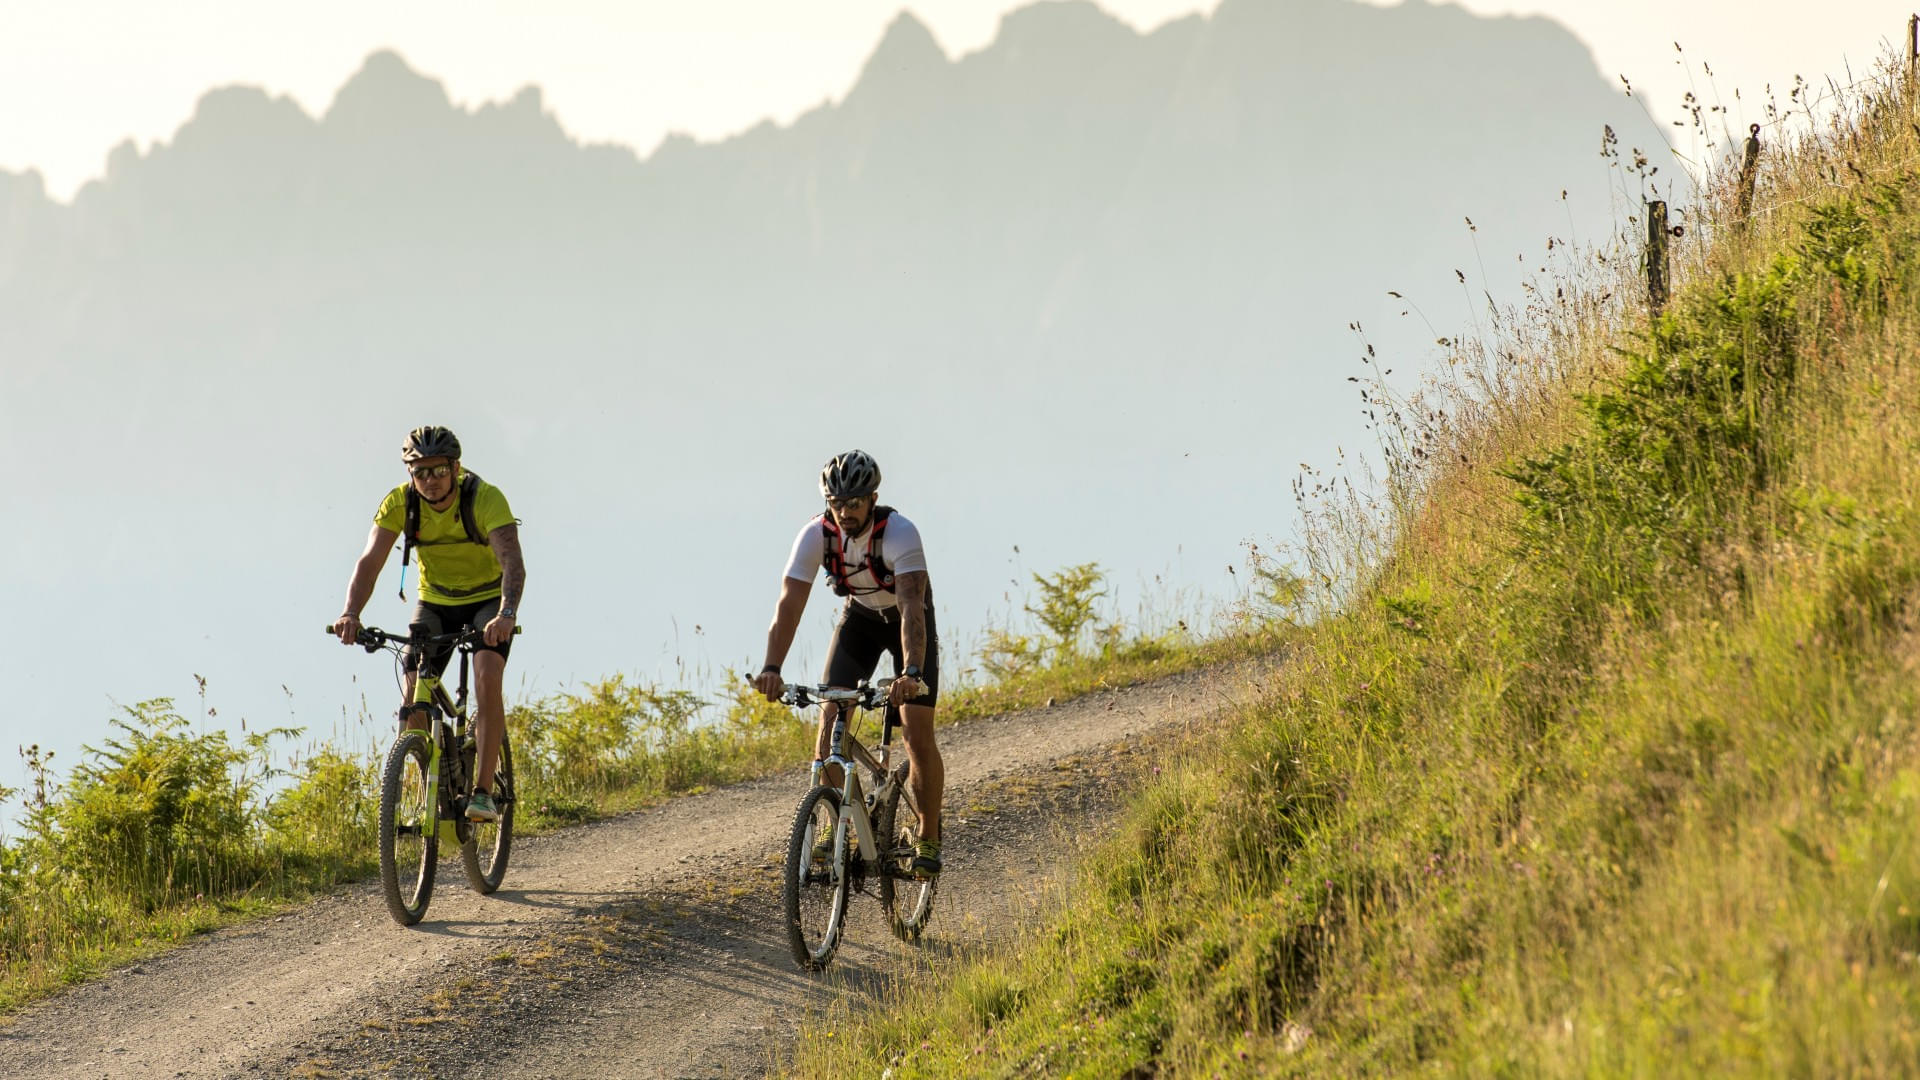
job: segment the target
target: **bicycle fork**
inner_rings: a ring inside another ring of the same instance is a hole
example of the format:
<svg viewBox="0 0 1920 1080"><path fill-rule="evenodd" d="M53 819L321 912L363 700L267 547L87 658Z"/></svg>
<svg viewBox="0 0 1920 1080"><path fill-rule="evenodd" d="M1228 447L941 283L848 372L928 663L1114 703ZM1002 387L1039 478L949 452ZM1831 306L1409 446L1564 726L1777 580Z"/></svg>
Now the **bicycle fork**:
<svg viewBox="0 0 1920 1080"><path fill-rule="evenodd" d="M452 818L441 814L440 792L443 764L440 709L431 699L440 679L421 675L416 678L415 699L405 710L409 715L417 710L425 713L427 726L422 731L429 744L429 754L426 769L425 802L431 821L421 823L423 834L430 829L437 831L439 842L458 847L461 843L456 824Z"/></svg>

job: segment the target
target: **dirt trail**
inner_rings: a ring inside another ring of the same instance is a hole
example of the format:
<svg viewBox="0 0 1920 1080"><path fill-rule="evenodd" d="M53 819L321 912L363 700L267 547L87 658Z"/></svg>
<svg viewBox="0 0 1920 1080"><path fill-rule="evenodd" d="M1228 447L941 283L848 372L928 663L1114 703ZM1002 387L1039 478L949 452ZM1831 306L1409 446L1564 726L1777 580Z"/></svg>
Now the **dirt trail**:
<svg viewBox="0 0 1920 1080"><path fill-rule="evenodd" d="M802 976L790 960L778 921L777 864L804 779L789 774L674 800L655 808L517 843L506 885L491 898L469 892L455 860L444 862L428 918L407 930L388 919L374 883L350 886L279 917L225 930L26 1010L0 1030L0 1077L74 1077L376 1076L664 1077L757 1075L775 1061L802 1016L846 994L869 992L909 962L866 896L854 896L847 939L826 978ZM940 734L948 771L948 870L923 951L973 948L1030 914L1034 897L1071 861L1067 847L1098 832L1119 790L1113 745L1179 722L1194 722L1253 695L1267 668L1247 665L1196 673L946 729Z"/></svg>

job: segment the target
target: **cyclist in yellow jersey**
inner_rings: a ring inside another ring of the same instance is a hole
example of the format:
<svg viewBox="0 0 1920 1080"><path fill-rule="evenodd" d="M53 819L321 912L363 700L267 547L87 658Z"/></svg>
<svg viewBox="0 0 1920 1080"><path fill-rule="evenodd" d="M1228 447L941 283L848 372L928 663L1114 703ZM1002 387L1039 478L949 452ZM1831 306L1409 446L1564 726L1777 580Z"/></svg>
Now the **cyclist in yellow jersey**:
<svg viewBox="0 0 1920 1080"><path fill-rule="evenodd" d="M476 697L475 722L478 746L476 790L466 815L477 822L498 820L491 790L504 732L503 679L525 578L516 521L501 490L462 469L460 442L447 427L425 426L408 433L401 454L411 479L388 493L378 509L363 552L354 568L343 611L332 627L342 643L352 645L361 628L360 617L395 541L405 536L408 548L419 547L418 601L412 619L414 630L436 636L470 626L482 632L484 644L473 653ZM444 670L452 653L444 648L428 656L409 646L404 652L405 684L401 719L409 726L424 727L424 720L409 710L416 674L423 667L434 677Z"/></svg>

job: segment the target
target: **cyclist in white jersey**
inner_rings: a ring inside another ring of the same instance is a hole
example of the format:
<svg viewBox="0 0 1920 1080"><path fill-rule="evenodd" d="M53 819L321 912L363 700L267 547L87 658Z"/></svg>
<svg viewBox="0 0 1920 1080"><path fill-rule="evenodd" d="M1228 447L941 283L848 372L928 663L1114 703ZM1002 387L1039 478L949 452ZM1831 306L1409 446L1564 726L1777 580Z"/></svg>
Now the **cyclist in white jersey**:
<svg viewBox="0 0 1920 1080"><path fill-rule="evenodd" d="M783 684L781 666L788 653L816 576L823 573L846 603L837 622L824 680L830 686L848 689L872 675L883 651L892 657L896 676L888 702L898 708L910 762L909 786L921 813L913 872L928 879L940 873L940 812L945 770L934 735L938 677L938 642L926 558L918 529L905 516L877 503L880 468L866 452L854 450L835 456L822 471L820 485L827 509L804 526L794 542L768 638L763 669L753 682L771 701L780 698ZM823 705L815 760L827 757L837 705ZM841 784L838 766L828 766L828 783Z"/></svg>

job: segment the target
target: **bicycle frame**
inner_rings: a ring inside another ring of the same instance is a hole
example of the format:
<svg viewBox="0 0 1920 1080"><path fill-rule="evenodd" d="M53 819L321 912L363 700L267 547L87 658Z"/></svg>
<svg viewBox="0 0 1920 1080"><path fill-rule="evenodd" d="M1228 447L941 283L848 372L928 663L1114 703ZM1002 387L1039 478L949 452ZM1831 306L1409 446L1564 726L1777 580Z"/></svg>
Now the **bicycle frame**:
<svg viewBox="0 0 1920 1080"><path fill-rule="evenodd" d="M830 757L814 765L811 787L823 782L826 765L840 765L843 775L838 822L852 827L852 833L842 828L837 835L855 837L860 855L868 865L881 866L880 854L861 782L859 765L869 770L876 804L885 800L898 780L891 774L891 735L894 725L890 718L883 718L881 742L877 759L860 740L847 739L857 708L884 709L884 693L893 680L887 678L870 687L865 685L853 690L799 690L804 697L837 707L830 739ZM912 805L911 789L902 792Z"/></svg>
<svg viewBox="0 0 1920 1080"><path fill-rule="evenodd" d="M439 789L443 768L443 754L460 745L466 734L467 720L465 709L468 694L469 654L467 649L457 647L459 667L459 688L457 698L449 698L445 690L443 677L416 670L413 699L404 709L408 721L419 711L425 711L425 727L415 729L427 731L430 747L427 774L426 803L435 810L436 820L449 820L443 813ZM452 718L451 747L444 745L447 739L438 722L442 713Z"/></svg>

